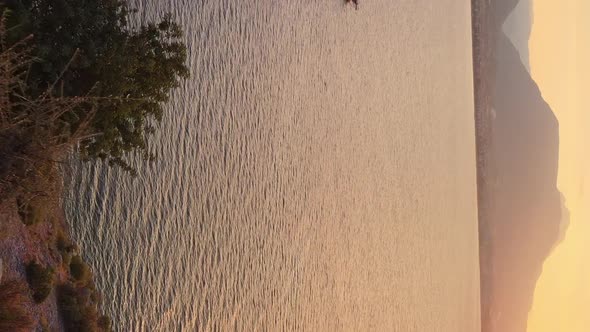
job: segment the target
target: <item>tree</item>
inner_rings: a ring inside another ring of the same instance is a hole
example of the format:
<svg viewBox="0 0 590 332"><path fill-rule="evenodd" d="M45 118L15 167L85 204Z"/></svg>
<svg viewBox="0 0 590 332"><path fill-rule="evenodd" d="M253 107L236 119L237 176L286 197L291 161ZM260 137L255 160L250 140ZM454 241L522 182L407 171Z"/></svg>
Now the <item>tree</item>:
<svg viewBox="0 0 590 332"><path fill-rule="evenodd" d="M88 131L79 146L83 159L102 159L131 171L127 157L137 152L147 159L153 158L147 151L147 142L163 114L163 104L168 101L170 91L179 85L181 79L188 77L188 69L185 64L187 53L180 28L168 14L159 23L151 23L135 28L128 27L129 16L133 13L122 0L7 0L6 5L12 12L9 22L10 39L14 42L29 34L34 34L34 56L38 59L30 69L28 83L31 95L37 96L48 92L65 97L80 96L100 98L100 103L90 106L86 104L79 105L75 110L63 114L60 119L64 124L62 129L66 134L76 132L80 125L92 117Z"/></svg>

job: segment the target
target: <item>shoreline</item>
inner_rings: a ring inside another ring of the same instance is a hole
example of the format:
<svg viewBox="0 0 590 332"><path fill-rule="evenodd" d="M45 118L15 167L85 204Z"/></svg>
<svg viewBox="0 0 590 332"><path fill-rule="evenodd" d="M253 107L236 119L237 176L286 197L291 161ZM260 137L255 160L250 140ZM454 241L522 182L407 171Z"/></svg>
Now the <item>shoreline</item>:
<svg viewBox="0 0 590 332"><path fill-rule="evenodd" d="M493 165L493 138L494 132L493 125L494 113L492 107L495 65L493 49L496 35L492 5L488 0L472 0L472 13L474 92L476 143L476 158L478 215L480 266L481 331L487 332L492 330L492 314L490 308L493 294L492 273L493 268L492 263L493 252L492 247L493 230L491 224L491 210L493 183L495 176Z"/></svg>
<svg viewBox="0 0 590 332"><path fill-rule="evenodd" d="M17 200L13 198L0 203L0 218L2 222L0 226L0 258L3 262L3 272L1 282L13 280L27 284L26 264L30 261L36 261L45 266L55 268L55 285L62 284L68 282L68 272L57 249L53 244L56 234L63 234L71 241L71 237L63 217L63 213L59 213L59 209L54 210L49 217L52 221L46 220L37 224L28 226L23 223L18 213ZM33 319L33 325L38 326L47 326L55 328L60 331L65 330L62 318L59 313L56 288L54 288L45 301L39 304L32 301L27 305L27 310Z"/></svg>
<svg viewBox="0 0 590 332"><path fill-rule="evenodd" d="M81 256L77 244L73 241L70 230L70 226L66 218L61 199L52 199L45 206L47 210L41 219L34 224L26 225L19 211L16 196L0 200L0 259L2 263L2 270L0 284L16 281L31 288L31 292L23 307L32 320L32 330L49 331L69 331L68 324L73 324L72 319L68 313L71 308L65 306L63 289L68 289L76 292L89 294L90 298L101 298L99 293L94 287L94 277L89 267L84 279L76 278L73 271L72 258ZM45 268L52 270L53 278L50 291L47 297L40 303L31 298L33 287L29 282L27 267L32 261ZM90 309L97 314L94 318L99 319L98 314L101 304L100 300L95 301L90 299L85 303L78 303L81 312ZM76 320L76 324L82 324ZM81 263L86 266L85 262Z"/></svg>
<svg viewBox="0 0 590 332"><path fill-rule="evenodd" d="M132 156L139 156L148 161L156 157L148 150L148 143L155 131L154 123L160 122L171 92L190 76L182 28L173 20L172 14L163 15L158 21L129 26L129 19L135 12L126 1L86 4L67 0L59 11L50 1L30 2L11 1L0 4L3 18L0 24L0 124L0 255L4 271L0 285L0 331L112 331L111 320L100 311L104 301L96 288L92 268L84 260L70 233L70 226L76 226L65 217L62 181L67 174L60 171L60 165L67 163L67 156L72 153L82 161L103 161L134 176L138 171L130 166Z"/></svg>

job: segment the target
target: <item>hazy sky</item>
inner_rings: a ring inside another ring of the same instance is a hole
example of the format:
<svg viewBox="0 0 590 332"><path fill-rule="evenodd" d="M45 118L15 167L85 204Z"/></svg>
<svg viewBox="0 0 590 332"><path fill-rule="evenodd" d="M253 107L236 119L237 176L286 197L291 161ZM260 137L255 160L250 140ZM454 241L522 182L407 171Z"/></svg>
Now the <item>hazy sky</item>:
<svg viewBox="0 0 590 332"><path fill-rule="evenodd" d="M588 148L584 144L590 140L590 124L589 120L590 102L586 89L590 89L590 48L588 44L590 33L590 23L587 19L590 12L590 0L535 0L533 4L534 21L530 42L531 72L534 79L539 85L543 95L554 111L560 123L560 148L558 186L566 198L566 205L571 213L571 223L564 242L558 247L546 262L535 295L534 305L530 315L528 332L590 332L590 316L588 312L590 305L590 203L589 196L585 194L589 179Z"/></svg>

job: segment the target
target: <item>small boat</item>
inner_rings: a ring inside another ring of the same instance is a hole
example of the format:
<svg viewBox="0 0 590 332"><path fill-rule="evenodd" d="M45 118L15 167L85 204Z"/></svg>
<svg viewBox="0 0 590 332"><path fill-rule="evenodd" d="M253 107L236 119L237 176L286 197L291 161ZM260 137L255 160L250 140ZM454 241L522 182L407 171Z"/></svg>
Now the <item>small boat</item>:
<svg viewBox="0 0 590 332"><path fill-rule="evenodd" d="M351 3L354 4L356 10L358 10L358 0L346 0L347 3Z"/></svg>

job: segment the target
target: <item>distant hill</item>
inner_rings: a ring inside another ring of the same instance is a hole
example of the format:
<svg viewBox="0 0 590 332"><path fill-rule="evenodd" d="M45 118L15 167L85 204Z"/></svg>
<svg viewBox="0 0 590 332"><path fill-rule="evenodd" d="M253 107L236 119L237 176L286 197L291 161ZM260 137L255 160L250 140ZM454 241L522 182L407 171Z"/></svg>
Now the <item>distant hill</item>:
<svg viewBox="0 0 590 332"><path fill-rule="evenodd" d="M496 317L493 331L504 332L525 332L528 313L531 307L536 283L540 275L543 263L559 237L561 218L561 195L557 188L557 179L559 144L559 129L557 120L547 103L543 100L539 88L529 75L515 47L506 36L502 34L497 43L497 65L495 94L493 100L496 117L494 127L493 152L497 178L493 194L493 214L491 218L492 230L493 302L491 307Z"/></svg>
<svg viewBox="0 0 590 332"><path fill-rule="evenodd" d="M501 26L505 22L507 18L513 11L518 4L519 4L520 0L491 0L493 4L491 5L493 6L495 19L497 26Z"/></svg>
<svg viewBox="0 0 590 332"><path fill-rule="evenodd" d="M507 17L502 27L503 32L507 35L519 52L521 60L530 73L530 62L529 45L528 45L531 34L533 21L532 0L521 0L513 10Z"/></svg>
<svg viewBox="0 0 590 332"><path fill-rule="evenodd" d="M557 179L559 148L559 125L554 113L542 97L539 88L530 75L514 43L500 30L504 21L518 4L518 0L506 0L494 3L499 34L494 52L496 56L495 85L493 95L493 106L495 113L492 160L497 178L493 181L490 223L491 235L491 280L483 280L491 284L491 328L487 329L496 332L526 332L528 313L532 305L535 287L542 270L543 263L562 235L562 199L557 187Z"/></svg>

